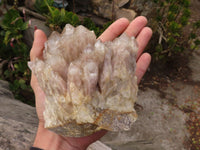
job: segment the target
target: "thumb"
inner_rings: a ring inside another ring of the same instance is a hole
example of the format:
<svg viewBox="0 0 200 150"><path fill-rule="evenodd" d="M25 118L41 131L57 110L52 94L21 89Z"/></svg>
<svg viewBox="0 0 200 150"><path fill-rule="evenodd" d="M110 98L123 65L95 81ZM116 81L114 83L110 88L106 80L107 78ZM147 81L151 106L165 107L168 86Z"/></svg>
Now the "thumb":
<svg viewBox="0 0 200 150"><path fill-rule="evenodd" d="M32 48L30 52L30 58L32 62L35 58L43 59L43 54L44 44L47 40L47 38L45 34L42 30L36 30L34 34L34 40ZM31 85L35 93L36 94L38 90L39 85L36 77L32 72L31 79Z"/></svg>
<svg viewBox="0 0 200 150"><path fill-rule="evenodd" d="M34 34L34 40L32 48L30 52L30 58L32 62L36 57L41 59L43 58L42 53L43 55L44 44L47 40L47 38L45 34L42 30L36 30Z"/></svg>

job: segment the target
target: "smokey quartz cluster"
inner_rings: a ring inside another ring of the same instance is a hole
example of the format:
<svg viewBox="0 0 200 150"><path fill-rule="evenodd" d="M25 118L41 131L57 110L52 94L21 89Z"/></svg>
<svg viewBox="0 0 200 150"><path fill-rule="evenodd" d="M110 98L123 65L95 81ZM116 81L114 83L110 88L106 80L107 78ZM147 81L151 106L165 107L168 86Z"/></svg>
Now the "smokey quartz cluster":
<svg viewBox="0 0 200 150"><path fill-rule="evenodd" d="M57 32L53 32L45 44L45 48L43 52L43 60L39 59L29 62L29 66L37 78L40 85L46 96L45 103L45 110L43 114L45 121L45 127L59 134L64 136L79 137L89 135L101 129L113 131L129 130L131 126L136 119L137 115L134 109L134 104L137 98L137 93L138 89L137 84L137 79L135 75L137 47L137 45L134 37L129 37L125 34L124 34L112 41L103 43L99 40L97 40L94 32L89 30L82 26L74 27L68 24L67 24L61 34Z"/></svg>

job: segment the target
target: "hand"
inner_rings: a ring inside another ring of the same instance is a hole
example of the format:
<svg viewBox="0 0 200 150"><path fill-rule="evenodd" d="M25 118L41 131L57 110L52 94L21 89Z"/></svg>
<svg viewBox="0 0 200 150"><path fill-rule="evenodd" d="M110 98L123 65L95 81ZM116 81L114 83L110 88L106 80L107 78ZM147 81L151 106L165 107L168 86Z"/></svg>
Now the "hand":
<svg viewBox="0 0 200 150"><path fill-rule="evenodd" d="M31 85L34 91L36 100L36 107L37 113L39 120L39 124L37 133L34 144L33 146L44 149L53 150L59 149L60 150L82 150L86 149L89 145L99 139L106 134L105 130L100 131L86 137L76 138L67 137L63 137L44 128L44 121L43 117L44 105L45 94L40 87L36 77L33 73L31 79ZM99 37L103 42L110 41L114 39L124 32L130 36L135 36L139 46L139 48L137 56L136 75L138 79L138 84L145 73L149 65L151 60L151 56L147 53L143 53L144 49L148 43L152 35L152 30L146 26L147 22L146 18L141 16L134 19L130 24L126 18L122 18L116 21ZM37 58L43 59L42 53L44 48L44 44L47 38L43 31L39 30L36 30L34 36L34 41L33 46L30 53L31 61Z"/></svg>

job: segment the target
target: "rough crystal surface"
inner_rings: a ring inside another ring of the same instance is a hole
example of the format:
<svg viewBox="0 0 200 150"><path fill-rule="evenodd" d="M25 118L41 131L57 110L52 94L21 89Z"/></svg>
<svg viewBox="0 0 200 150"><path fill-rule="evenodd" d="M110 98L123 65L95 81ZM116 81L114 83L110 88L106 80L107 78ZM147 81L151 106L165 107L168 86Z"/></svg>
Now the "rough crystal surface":
<svg viewBox="0 0 200 150"><path fill-rule="evenodd" d="M45 128L55 131L55 132L64 136L68 136L79 137L89 135L101 129L113 131L129 130L131 126L136 119L137 115L134 109L134 104L137 98L137 93L138 89L137 84L137 79L135 75L137 45L134 37L128 37L125 33L111 42L102 42L96 39L94 32L89 30L82 26L79 26L75 28L68 24L67 24L61 34L53 32L45 44L45 48L43 52L43 60L37 59L29 63L29 66L33 72L37 77L38 81L46 96L45 103L45 110L43 114L45 121Z"/></svg>

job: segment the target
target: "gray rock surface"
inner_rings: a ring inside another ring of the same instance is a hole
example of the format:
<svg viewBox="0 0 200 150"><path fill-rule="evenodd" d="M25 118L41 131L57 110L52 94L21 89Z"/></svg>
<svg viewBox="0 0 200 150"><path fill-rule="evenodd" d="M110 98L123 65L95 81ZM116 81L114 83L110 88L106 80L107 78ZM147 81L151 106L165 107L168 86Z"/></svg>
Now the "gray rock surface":
<svg viewBox="0 0 200 150"><path fill-rule="evenodd" d="M135 18L136 14L136 12L134 10L121 8L122 7L130 1L128 0L116 0L113 2L114 1L102 0L91 0L92 8L93 13L97 15L108 19L117 19L123 17L127 18L131 21Z"/></svg>
<svg viewBox="0 0 200 150"><path fill-rule="evenodd" d="M189 64L189 67L193 70L192 73L192 80L198 82L200 82L200 60L199 62L200 58L200 51L199 50L195 51L192 55L193 60L192 58ZM199 4L200 6L200 1Z"/></svg>
<svg viewBox="0 0 200 150"><path fill-rule="evenodd" d="M30 46L31 48L34 38L34 34L35 28L40 29L48 36L49 36L52 31L51 31L49 27L44 24L46 24L45 21L42 21L38 19L34 18L30 18L29 20L31 21L30 27L28 29L24 31L24 37L23 35L24 40L28 46Z"/></svg>
<svg viewBox="0 0 200 150"><path fill-rule="evenodd" d="M14 99L12 93L9 91L7 82L0 80L0 149L5 150L23 150L27 149L32 145L37 128L37 124L38 124L36 113L34 108L28 105L22 103Z"/></svg>
<svg viewBox="0 0 200 150"><path fill-rule="evenodd" d="M132 21L136 16L137 15L136 12L130 9L129 9L121 8L123 9L118 9L116 12L116 19L123 18L124 17L128 19L130 21Z"/></svg>
<svg viewBox="0 0 200 150"><path fill-rule="evenodd" d="M129 149L138 150L144 150L148 149L157 150L184 150L183 144L185 139L189 134L185 127L185 124L187 120L187 115L175 107L168 104L168 100L164 99L160 99L159 92L149 89L146 92L142 91L139 95L138 104L142 106L142 109L138 113L139 118L132 127L131 131L118 133L111 133L111 132L102 139L103 142L109 145L114 149L119 150L123 149L124 150L131 150Z"/></svg>
<svg viewBox="0 0 200 150"><path fill-rule="evenodd" d="M87 149L88 150L112 150L112 149L101 142L100 141L96 141L96 142L90 145Z"/></svg>
<svg viewBox="0 0 200 150"><path fill-rule="evenodd" d="M140 15L145 16L149 16L152 11L152 9L155 5L156 4L152 1L144 0L131 0L130 7L130 9L134 9L136 12L140 12L139 16Z"/></svg>

